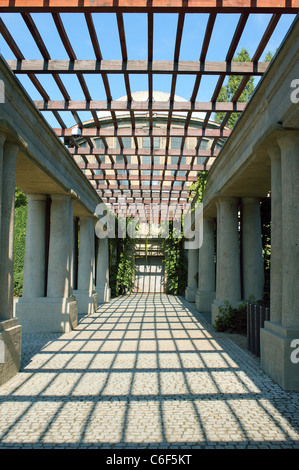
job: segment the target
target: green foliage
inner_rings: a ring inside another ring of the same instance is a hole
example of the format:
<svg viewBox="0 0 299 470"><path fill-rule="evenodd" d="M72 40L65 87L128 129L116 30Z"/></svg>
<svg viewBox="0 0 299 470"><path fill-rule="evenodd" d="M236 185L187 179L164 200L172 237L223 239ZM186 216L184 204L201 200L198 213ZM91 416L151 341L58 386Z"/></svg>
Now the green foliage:
<svg viewBox="0 0 299 470"><path fill-rule="evenodd" d="M135 274L134 240L128 237L124 238L118 238L118 220L116 220L116 239L110 239L110 277L109 279L111 291L111 297L115 297L126 294L127 292L131 292L134 286ZM131 221L129 217L126 222L127 224Z"/></svg>
<svg viewBox="0 0 299 470"><path fill-rule="evenodd" d="M166 291L168 294L179 295L184 295L187 284L187 264L186 255L184 247L183 235L182 232L179 238L174 237L173 228L173 223L171 222L169 226L169 236L164 239L164 263L166 279Z"/></svg>
<svg viewBox="0 0 299 470"><path fill-rule="evenodd" d="M203 199L204 188L205 188L207 178L208 174L208 171L202 171L198 173L198 178L189 188L190 195L188 199L192 199L196 198L197 203L201 203Z"/></svg>
<svg viewBox="0 0 299 470"><path fill-rule="evenodd" d="M23 206L27 206L28 203L26 195L18 188L16 188L15 191L15 208L21 207Z"/></svg>
<svg viewBox="0 0 299 470"><path fill-rule="evenodd" d="M227 84L222 87L218 96L217 101L224 102L232 101L231 100L235 94L244 76L239 76L230 75ZM250 77L243 91L238 99L239 102L248 102L254 90L254 77ZM233 59L233 61L238 62L244 62L251 61L248 51L243 47L240 52ZM239 116L239 113L232 113L227 123L227 127L233 128ZM219 112L215 114L215 120L217 123L221 123L225 117L226 113Z"/></svg>
<svg viewBox="0 0 299 470"><path fill-rule="evenodd" d="M131 292L133 288L134 284L135 273L134 252L133 246L134 244L130 238L120 239L122 242L120 246L120 250L118 266L116 280L116 296L123 295L129 291Z"/></svg>
<svg viewBox="0 0 299 470"><path fill-rule="evenodd" d="M271 61L273 57L273 55L269 50L268 53L267 53L265 58L265 62L271 62Z"/></svg>
<svg viewBox="0 0 299 470"><path fill-rule="evenodd" d="M271 200L269 197L262 200L261 205L261 217L262 239L262 244L264 264L264 274L265 278L264 289L264 296L263 301L268 304L270 300L270 275L271 253Z"/></svg>
<svg viewBox="0 0 299 470"><path fill-rule="evenodd" d="M220 315L217 317L213 326L217 332L223 332L236 333L246 335L247 333L247 302L242 302L237 308L233 308L231 304L227 301L225 301L223 306L220 306L219 309Z"/></svg>
<svg viewBox="0 0 299 470"><path fill-rule="evenodd" d="M27 205L19 205L15 210L14 242L14 296L18 297L22 295L23 282L24 262L25 253L26 231L27 209Z"/></svg>

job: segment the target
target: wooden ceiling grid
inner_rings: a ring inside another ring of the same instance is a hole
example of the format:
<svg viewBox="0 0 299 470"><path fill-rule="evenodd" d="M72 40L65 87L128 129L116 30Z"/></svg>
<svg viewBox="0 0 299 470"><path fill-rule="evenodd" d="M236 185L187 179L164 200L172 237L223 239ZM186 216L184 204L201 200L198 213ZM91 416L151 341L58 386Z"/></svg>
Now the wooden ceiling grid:
<svg viewBox="0 0 299 470"><path fill-rule="evenodd" d="M42 57L39 61L25 57L2 19L0 17L0 32L16 58L7 62L14 73L27 75L43 99L34 102L39 110L52 113L61 127L54 129L58 137L64 138L71 155L79 160L78 165L97 190L103 201L117 209L119 201L136 205L136 214L138 204L146 204L145 212L149 214L151 204L186 204L190 196L188 186L197 180L198 172L208 170L218 155L217 141L224 142L232 132L226 126L232 113L242 113L247 105L238 100L251 76L263 76L269 63L259 62L282 14L297 14L299 10L299 0L85 0L0 0L0 12L20 13ZM177 13L177 26L172 60L154 61L154 13ZM239 18L225 60L221 62L210 62L206 60L217 17L220 13L239 13ZM203 13L209 15L198 61L182 61L180 55L185 19L188 13ZM248 20L252 13L271 13L271 18L250 62L234 62L233 59ZM63 23L61 14L66 12L83 13L95 57L95 60L78 60ZM124 13L140 13L147 14L147 60L131 60L128 56L124 19ZM94 22L93 15L107 12L115 13L121 52L121 60L107 60L103 58ZM32 16L36 12L50 13L64 48L69 60L58 60L51 57ZM169 101L154 101L153 77L160 74L171 75ZM175 101L175 93L178 75L194 75L194 86L189 101ZM129 78L134 74L146 74L148 82L148 101L135 101ZM238 88L230 102L217 101L222 86L229 75L240 75L242 79ZM95 74L101 77L107 99L99 102L93 99L85 78L86 74ZM218 80L210 101L205 103L196 101L203 76L216 76ZM126 91L126 101L113 100L108 75L117 74L123 77ZM80 101L72 98L60 77L70 73L79 83L85 99ZM64 100L52 100L38 78L42 74L52 76ZM81 133L80 140L73 134L73 129L67 127L62 117L63 112L71 113ZM214 112L226 113L219 127L208 125ZM85 126L78 114L82 111L90 111L93 125ZM165 128L154 126L154 113L166 116ZM118 112L128 114L129 124L126 128L119 125ZM151 148L140 148L138 144L140 136L149 138ZM195 137L197 142L195 149L185 149L187 137ZM198 112L206 114L200 126L196 126L192 118ZM136 115L141 113L148 126L140 129L136 122ZM154 144L154 137L164 137L165 147L157 149ZM181 138L180 149L171 148L171 137ZM212 140L211 148L204 150L200 147L204 137ZM179 129L174 118L179 117L177 113L184 113L184 125ZM110 137L117 139L118 147L113 149L108 143ZM129 149L123 142L124 137L130 137L133 144ZM105 112L107 116L104 127L98 112ZM102 145L98 148L94 143L93 138L101 138ZM158 164L154 161L156 156L165 159ZM143 163L143 157L150 157L150 163ZM122 156L122 163L116 162L116 156ZM184 157L190 157L190 163L184 163ZM178 157L175 164L171 161L171 157ZM130 162L133 155L138 163ZM107 119L112 123L107 128ZM81 147L82 139L87 143Z"/></svg>

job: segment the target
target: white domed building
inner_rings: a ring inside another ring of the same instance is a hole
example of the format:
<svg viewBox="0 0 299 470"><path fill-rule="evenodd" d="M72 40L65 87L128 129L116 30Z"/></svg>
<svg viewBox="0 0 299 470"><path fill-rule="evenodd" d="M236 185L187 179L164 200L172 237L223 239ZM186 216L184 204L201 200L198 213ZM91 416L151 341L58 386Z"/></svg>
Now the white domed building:
<svg viewBox="0 0 299 470"><path fill-rule="evenodd" d="M104 203L115 211L118 216L123 216L121 203L125 203L127 216L135 215L134 210L138 211L139 216L149 219L148 213L153 205L160 205L166 207L177 205L184 208L190 197L190 187L198 178L198 172L208 169L224 144L224 140L202 135L202 128L209 135L211 130L219 128L218 124L211 121L205 122L206 113L192 112L188 127L188 134L184 135L185 124L188 113L187 106L179 106L180 111L172 111L170 120L168 103L170 94L162 92L153 92L153 109L149 113L147 104L149 97L147 91L140 91L132 94L131 112L127 108L127 95L116 101L121 104L110 111L101 111L97 113L100 132L96 129L94 120L84 122L83 128L73 140L77 148L74 153L75 160L98 192ZM165 278L162 246L159 242L159 229L157 235L141 233L135 244L135 292L165 292ZM187 100L175 95L175 103L188 104ZM78 127L73 127L73 135L76 136ZM89 134L87 139L84 134Z"/></svg>
<svg viewBox="0 0 299 470"><path fill-rule="evenodd" d="M184 129L188 111L173 111L169 122L169 111L164 110L155 111L155 103L169 103L169 93L157 91L153 92L153 110L150 115L146 106L142 106L142 102L147 102L149 98L147 90L132 93L133 103L133 114L129 110L105 111L97 112L99 126L107 131L104 138L97 136L86 139L82 137L76 137L76 143L80 148L74 155L75 159L106 204L117 204L118 198L126 196L128 202L143 202L147 203L157 201L155 194L160 194L159 200L170 200L168 196L178 202L186 201L189 195L188 188L197 178L198 171L209 168L225 142L220 137L213 146L214 138L204 136L200 138L196 137L196 130L200 130L204 127L207 130L220 128L218 124L212 121L204 122L206 113L192 112L188 127L188 133L193 135L184 138L182 132L177 135L167 136L166 128L171 124L171 130ZM96 128L94 120L83 122L84 129ZM187 100L176 95L174 101L176 103L188 104ZM117 102L127 102L127 95L118 99ZM115 129L115 122L122 137L116 136ZM135 137L132 137L132 121L135 128ZM77 134L78 126L73 126L73 134ZM151 138L149 129L153 130ZM114 155L112 149L117 149ZM128 129L127 136L124 129ZM105 148L109 150L105 155Z"/></svg>

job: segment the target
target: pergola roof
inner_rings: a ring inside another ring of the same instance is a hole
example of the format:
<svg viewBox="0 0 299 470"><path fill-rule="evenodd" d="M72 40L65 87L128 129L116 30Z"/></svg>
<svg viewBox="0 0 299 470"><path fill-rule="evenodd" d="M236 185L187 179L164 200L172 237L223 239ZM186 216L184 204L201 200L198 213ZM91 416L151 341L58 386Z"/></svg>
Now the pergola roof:
<svg viewBox="0 0 299 470"><path fill-rule="evenodd" d="M24 57L21 44L16 43L13 30L9 30L4 21L0 18L0 31L16 59L7 61L15 74L27 75L42 98L34 102L40 111L52 113L60 127L54 129L57 135L69 142L68 148L71 154L81 156L84 162L80 164L84 172L88 168L88 176L105 202L116 203L125 193L131 202L150 204L171 203L185 204L188 198L188 184L197 179L197 171L208 170L217 156L216 145L220 138L225 140L231 132L226 126L233 112L243 113L246 104L238 101L251 76L263 76L269 64L260 60L282 14L297 14L299 10L299 0L164 0L17 0L0 0L0 12L20 13L41 55L41 60ZM188 13L204 13L208 15L203 42L199 46L198 61L180 61L180 52L185 19ZM270 13L271 17L250 62L238 62L232 61L251 13ZM226 54L222 61L206 61L207 54L217 17L219 13L239 13L239 18ZM145 13L147 18L147 60L137 60L128 56L124 19L124 13ZM154 13L177 13L177 23L173 50L168 60L154 60ZM94 59L78 60L63 22L63 12L83 13L89 37L94 53ZM102 56L101 47L94 22L94 15L108 12L116 14L118 37L112 40L120 40L121 60L111 60ZM37 12L51 14L57 32L68 56L67 61L50 56L43 32L39 30L32 14ZM241 75L243 80L229 103L216 101L222 86L229 75ZM171 84L167 100L154 97L153 78L163 74L171 75ZM197 96L204 76L217 76L218 80L209 102L197 102ZM178 76L194 77L193 89L189 101L175 97ZM137 99L131 86L131 76L137 74L147 75L148 89L144 92L147 99ZM105 92L104 100L98 101L93 99L93 90L88 87L86 76L90 74L96 75L102 80ZM127 97L113 100L110 83L111 74L123 77ZM73 97L62 79L66 75L70 75L79 83L84 96L84 100ZM86 138L87 146L81 147L73 131L64 121L64 112L72 113L76 125L81 131L81 138ZM63 99L50 96L41 79L42 75L52 76ZM212 116L217 111L226 113L219 126L210 126ZM150 137L150 149L141 149L137 139L142 136ZM153 144L155 136L164 136L166 147L157 150ZM79 116L82 111L90 113L94 126L86 125ZM209 137L213 142L210 149L201 151L200 146L203 137ZM154 120L160 115L167 119L165 128L154 127ZM185 149L186 139L191 136L198 138L194 149ZM170 143L171 137L181 137L181 149L172 149ZM148 128L138 128L137 121L141 113L148 121ZM122 139L125 135L132 138L133 148L125 148ZM118 148L111 148L106 141L111 136L118 140ZM137 155L138 165L127 163L127 155ZM125 115L129 116L129 125L123 128L118 122ZM104 148L95 148L93 137L101 138ZM178 114L184 120L182 128L173 125ZM203 117L200 126L194 126L193 122L198 113ZM191 163L185 166L180 162L183 156L191 157ZM123 155L123 164L116 164L113 155ZM142 156L151 156L151 165L142 164ZM177 165L171 165L167 158L176 155L178 159ZM164 157L164 163L158 165L154 163L154 156ZM100 155L107 155L111 163L101 162ZM110 117L112 127L103 124L103 119ZM196 164L198 156L205 157L201 165ZM113 178L104 173L114 169ZM90 163L89 156L96 157L96 163ZM100 180L106 180L106 188L99 184ZM174 170L173 176L167 176L167 170ZM150 170L150 175L143 175L142 170ZM138 170L137 174L131 175L129 170ZM180 177L180 170L186 173Z"/></svg>

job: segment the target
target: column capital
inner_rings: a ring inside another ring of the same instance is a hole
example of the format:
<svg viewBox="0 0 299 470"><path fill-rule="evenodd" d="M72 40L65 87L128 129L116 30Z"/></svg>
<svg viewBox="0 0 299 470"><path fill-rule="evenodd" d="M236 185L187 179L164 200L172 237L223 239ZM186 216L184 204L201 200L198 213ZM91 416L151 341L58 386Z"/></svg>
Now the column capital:
<svg viewBox="0 0 299 470"><path fill-rule="evenodd" d="M92 214L88 215L84 215L79 217L80 220L89 221L94 219L94 215Z"/></svg>
<svg viewBox="0 0 299 470"><path fill-rule="evenodd" d="M224 204L237 203L239 199L239 197L235 196L225 196L219 195L218 197L217 195L216 205L218 208L219 204Z"/></svg>
<svg viewBox="0 0 299 470"><path fill-rule="evenodd" d="M242 197L242 203L247 205L251 204L255 205L260 203L261 199L262 198L257 197L253 197L247 196L246 197Z"/></svg>
<svg viewBox="0 0 299 470"><path fill-rule="evenodd" d="M216 219L216 217L207 217L203 216L203 222L210 223L214 223Z"/></svg>
<svg viewBox="0 0 299 470"><path fill-rule="evenodd" d="M277 141L279 146L281 150L284 148L290 148L288 147L298 146L299 148L299 134L298 130L294 131L284 131L280 133L277 137Z"/></svg>
<svg viewBox="0 0 299 470"><path fill-rule="evenodd" d="M48 196L46 195L48 194L38 193L28 193L30 194L26 194L27 199L33 201L46 201Z"/></svg>
<svg viewBox="0 0 299 470"><path fill-rule="evenodd" d="M280 146L279 146L278 142L274 142L268 146L267 147L267 152L271 161L275 160L280 158L281 156Z"/></svg>
<svg viewBox="0 0 299 470"><path fill-rule="evenodd" d="M50 195L52 201L58 202L62 201L66 201L70 199L71 199L71 195L66 193L54 193Z"/></svg>
<svg viewBox="0 0 299 470"><path fill-rule="evenodd" d="M3 145L5 142L6 138L6 134L4 132L0 131L0 145Z"/></svg>
<svg viewBox="0 0 299 470"><path fill-rule="evenodd" d="M14 142L6 141L4 143L5 154L7 155L7 151L10 155L9 156L11 159L12 157L16 157L20 149L20 145Z"/></svg>

